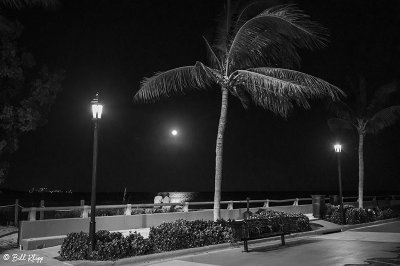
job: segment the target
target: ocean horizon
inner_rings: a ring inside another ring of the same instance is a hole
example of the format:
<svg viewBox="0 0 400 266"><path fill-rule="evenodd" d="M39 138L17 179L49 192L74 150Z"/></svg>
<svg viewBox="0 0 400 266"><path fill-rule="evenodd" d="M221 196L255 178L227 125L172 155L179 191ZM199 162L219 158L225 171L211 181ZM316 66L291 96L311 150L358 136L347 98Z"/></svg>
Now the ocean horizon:
<svg viewBox="0 0 400 266"><path fill-rule="evenodd" d="M96 205L124 204L128 203L132 204L153 203L155 195L160 192L164 193L168 192L170 194L171 202L185 202L183 201L196 202L213 201L214 195L213 191L192 192L182 191L167 191L145 192L131 192L127 191L124 199L124 192L98 192L96 195ZM19 204L24 207L40 206L40 201L44 199L46 207L59 206L75 206L80 205L80 201L84 200L86 205L90 204L90 192L54 193L33 193L17 191L3 190L0 197L0 206L14 203L15 199L19 199ZM264 199L277 200L299 198L311 198L311 195L337 195L339 191L223 191L221 194L221 201L238 200L244 200L248 197L253 200L266 200ZM376 191L374 192L365 192L364 196L385 196L399 194L399 192L387 191ZM346 197L350 196L355 197L358 195L357 191L344 191L343 195Z"/></svg>

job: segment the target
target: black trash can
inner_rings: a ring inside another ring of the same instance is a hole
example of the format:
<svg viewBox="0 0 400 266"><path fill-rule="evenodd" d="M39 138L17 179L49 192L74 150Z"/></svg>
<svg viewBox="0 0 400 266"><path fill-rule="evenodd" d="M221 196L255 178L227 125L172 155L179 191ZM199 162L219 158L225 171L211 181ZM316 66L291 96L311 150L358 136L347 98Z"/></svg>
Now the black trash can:
<svg viewBox="0 0 400 266"><path fill-rule="evenodd" d="M325 214L325 195L311 195L312 197L313 215L316 218L323 218Z"/></svg>

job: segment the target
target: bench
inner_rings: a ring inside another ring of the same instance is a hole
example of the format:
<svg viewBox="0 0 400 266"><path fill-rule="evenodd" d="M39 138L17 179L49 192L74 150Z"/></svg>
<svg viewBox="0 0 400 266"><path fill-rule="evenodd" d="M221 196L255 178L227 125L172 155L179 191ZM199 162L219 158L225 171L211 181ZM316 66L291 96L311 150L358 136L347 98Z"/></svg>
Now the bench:
<svg viewBox="0 0 400 266"><path fill-rule="evenodd" d="M296 217L286 217L277 221L276 220L272 226L271 224L271 220L263 218L255 219L241 220L233 221L229 222L229 226L232 228L233 238L236 241L244 241L244 251L248 253L248 241L251 240L267 238L273 237L280 236L282 245L285 245L285 235L293 233L298 232L298 228L297 224L298 218Z"/></svg>

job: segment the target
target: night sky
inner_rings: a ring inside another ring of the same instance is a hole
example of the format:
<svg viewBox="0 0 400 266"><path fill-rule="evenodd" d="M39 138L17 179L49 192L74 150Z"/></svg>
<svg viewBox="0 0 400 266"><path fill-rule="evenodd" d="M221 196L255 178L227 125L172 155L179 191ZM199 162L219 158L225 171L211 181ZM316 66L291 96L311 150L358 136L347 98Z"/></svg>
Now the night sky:
<svg viewBox="0 0 400 266"><path fill-rule="evenodd" d="M9 12L9 16L17 18L25 27L20 43L32 53L39 64L47 64L51 69L62 68L67 72L62 91L58 97L46 125L22 137L19 150L14 154L10 174L3 187L15 190L26 190L32 187L44 187L82 191L90 191L92 165L93 125L91 118L90 101L98 90L104 105L104 115L100 122L98 173L98 191L123 191L124 187L129 191L214 191L215 144L220 107L220 92L213 91L173 97L151 104L135 104L132 99L139 86L141 79L157 72L185 65L192 65L197 61L206 62L206 51L202 35L210 39L214 37L217 16L223 8L225 1L203 0L124 1L120 0L75 1L63 1L55 11L35 8ZM280 118L270 112L254 107L244 110L236 98L231 97L225 139L222 191L325 191L337 189L337 166L333 146L338 137L329 131L326 121L330 116L323 102L315 102L310 110L295 109L287 119ZM324 50L302 53L302 71L324 79L346 91L346 79L361 71L374 81L384 83L399 77L400 65L400 1L324 1L316 0L297 3L311 18L327 27L331 34L329 46ZM365 147L365 191L399 191L400 122L375 136L367 135ZM343 190L356 192L358 187L357 135L353 132L341 136L343 146ZM175 127L180 135L174 139L169 133ZM400 104L400 96L392 98L394 104Z"/></svg>

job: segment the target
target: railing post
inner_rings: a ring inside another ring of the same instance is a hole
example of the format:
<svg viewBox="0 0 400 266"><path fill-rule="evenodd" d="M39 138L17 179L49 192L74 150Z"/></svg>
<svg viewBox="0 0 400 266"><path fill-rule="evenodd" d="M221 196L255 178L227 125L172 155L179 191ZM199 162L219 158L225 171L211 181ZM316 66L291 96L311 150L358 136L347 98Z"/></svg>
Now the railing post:
<svg viewBox="0 0 400 266"><path fill-rule="evenodd" d="M297 197L293 204L293 206L298 206L299 200Z"/></svg>
<svg viewBox="0 0 400 266"><path fill-rule="evenodd" d="M17 199L15 200L14 215L14 226L16 226L17 228L18 224L19 210L19 200Z"/></svg>
<svg viewBox="0 0 400 266"><path fill-rule="evenodd" d="M229 210L233 210L233 201L230 201L228 204L227 209Z"/></svg>
<svg viewBox="0 0 400 266"><path fill-rule="evenodd" d="M263 208L269 208L269 199L267 199L264 203Z"/></svg>
<svg viewBox="0 0 400 266"><path fill-rule="evenodd" d="M183 211L184 212L189 212L189 202L184 202Z"/></svg>
<svg viewBox="0 0 400 266"><path fill-rule="evenodd" d="M44 211L42 210L40 211L39 220L44 220ZM45 207L44 202L44 200L41 200L40 203L40 207L43 208Z"/></svg>
<svg viewBox="0 0 400 266"><path fill-rule="evenodd" d="M86 205L84 205L82 213L82 216L80 217L84 218L88 218L89 209L90 207Z"/></svg>
<svg viewBox="0 0 400 266"><path fill-rule="evenodd" d="M80 206L83 206L81 207L85 206L85 200L80 200ZM83 218L84 214L84 208L81 209L80 217Z"/></svg>
<svg viewBox="0 0 400 266"><path fill-rule="evenodd" d="M125 211L125 215L131 215L132 210L131 205L132 204L127 204L126 207Z"/></svg>
<svg viewBox="0 0 400 266"><path fill-rule="evenodd" d="M29 221L35 221L36 219L36 207L31 207L29 213Z"/></svg>

